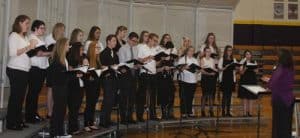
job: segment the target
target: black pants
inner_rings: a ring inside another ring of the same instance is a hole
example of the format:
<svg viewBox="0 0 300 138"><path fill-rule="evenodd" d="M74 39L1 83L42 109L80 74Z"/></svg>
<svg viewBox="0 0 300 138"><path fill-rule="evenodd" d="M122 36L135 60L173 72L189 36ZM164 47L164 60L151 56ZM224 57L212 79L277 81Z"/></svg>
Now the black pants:
<svg viewBox="0 0 300 138"><path fill-rule="evenodd" d="M137 118L142 120L144 111L144 105L146 104L146 100L147 101L150 107L150 119L152 116L152 118L156 117L156 110L155 112L156 100L157 96L155 82L155 75L145 74L147 73L142 73L140 76L139 86L137 96ZM148 92L149 96L150 97L146 97L146 92ZM148 102L146 99L146 98L149 100Z"/></svg>
<svg viewBox="0 0 300 138"><path fill-rule="evenodd" d="M7 110L7 118L6 116L7 122L7 126L16 126L23 122L22 115L22 107L24 99L26 92L28 81L28 72L23 71L9 68L7 66L6 72L9 79L10 85L10 93Z"/></svg>
<svg viewBox="0 0 300 138"><path fill-rule="evenodd" d="M222 104L222 110L228 112L226 113L230 113L231 102L232 92L231 90L225 90L223 91Z"/></svg>
<svg viewBox="0 0 300 138"><path fill-rule="evenodd" d="M202 74L201 83L202 92L201 103L201 110L204 111L205 109L205 105L207 102L208 100L209 110L211 111L213 110L214 96L216 89L216 78L215 76L203 75Z"/></svg>
<svg viewBox="0 0 300 138"><path fill-rule="evenodd" d="M136 98L134 98L136 91L136 87L134 78L132 74L130 73L126 73L128 74L123 74L119 76L118 83L120 92L118 100L119 98L120 102L119 103L120 107L120 111L121 121L128 121L133 120L132 116L133 112L134 100Z"/></svg>
<svg viewBox="0 0 300 138"><path fill-rule="evenodd" d="M83 92L82 88L81 88L79 83L79 79L74 79L69 82L68 91L69 89L68 96L68 107L69 111L68 116L68 129L69 133L75 132L79 130L79 124L78 119L79 111L82 101L83 96Z"/></svg>
<svg viewBox="0 0 300 138"><path fill-rule="evenodd" d="M180 94L180 104L181 102L180 108L181 114L193 114L192 110L193 104L194 95L196 90L196 84L192 83L180 82L180 88L181 86L180 91L181 89Z"/></svg>
<svg viewBox="0 0 300 138"><path fill-rule="evenodd" d="M37 67L31 67L29 74L29 79L28 92L26 97L25 110L25 117L26 119L30 119L34 118L35 115L38 115L37 110L38 112L38 101L39 95L43 86L45 79L46 75L46 71L45 69L41 69Z"/></svg>
<svg viewBox="0 0 300 138"><path fill-rule="evenodd" d="M273 100L272 105L272 138L291 138L292 130L292 118L293 114L294 104L288 107L282 102L278 101L274 102Z"/></svg>
<svg viewBox="0 0 300 138"><path fill-rule="evenodd" d="M109 75L111 76L104 77L103 80L103 92L104 90L103 101L101 111L100 121L100 125L105 126L109 126L111 123L111 117L112 107L113 107L118 88L117 87L117 78L113 75Z"/></svg>
<svg viewBox="0 0 300 138"><path fill-rule="evenodd" d="M96 105L98 101L100 93L100 84L99 80L88 80L86 81L85 82L86 101L86 105L84 113L84 125L86 126L90 126L94 125L95 113Z"/></svg>
<svg viewBox="0 0 300 138"><path fill-rule="evenodd" d="M54 104L53 105L53 111L50 122L50 132L51 136L59 136L64 135L65 130L64 125L64 116L65 118L68 96L68 86L66 85L56 86L58 85L54 85L52 86L53 100Z"/></svg>
<svg viewBox="0 0 300 138"><path fill-rule="evenodd" d="M175 87L173 82L173 78L172 75L166 74L159 74L157 80L158 93L160 101L162 112L164 116L164 114L170 117L174 103L175 91Z"/></svg>

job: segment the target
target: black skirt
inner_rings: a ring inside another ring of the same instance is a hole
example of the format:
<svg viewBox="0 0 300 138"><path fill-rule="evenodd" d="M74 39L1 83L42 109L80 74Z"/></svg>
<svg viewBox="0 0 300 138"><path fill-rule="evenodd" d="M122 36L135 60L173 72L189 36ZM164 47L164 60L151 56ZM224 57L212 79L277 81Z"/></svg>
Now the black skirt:
<svg viewBox="0 0 300 138"><path fill-rule="evenodd" d="M256 99L258 98L257 95L254 94L243 87L241 86L244 85L257 85L257 81L256 74L253 70L246 70L244 74L242 75L241 76L239 84L238 97L242 99Z"/></svg>

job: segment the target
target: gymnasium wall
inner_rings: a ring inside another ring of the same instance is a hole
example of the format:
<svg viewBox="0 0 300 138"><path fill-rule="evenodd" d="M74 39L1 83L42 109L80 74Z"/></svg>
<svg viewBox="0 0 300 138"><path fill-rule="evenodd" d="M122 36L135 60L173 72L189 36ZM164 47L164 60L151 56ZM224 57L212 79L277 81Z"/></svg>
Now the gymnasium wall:
<svg viewBox="0 0 300 138"><path fill-rule="evenodd" d="M273 6L275 0L240 0L235 10L234 14L234 45L253 45L276 46L300 46L300 40L299 38L300 34L300 23L299 18L295 20L296 19L288 19L288 4L298 4L298 10L300 7L300 2L289 2L289 0L282 0L282 2L275 2L278 3L284 3L284 15L283 19L274 19Z"/></svg>

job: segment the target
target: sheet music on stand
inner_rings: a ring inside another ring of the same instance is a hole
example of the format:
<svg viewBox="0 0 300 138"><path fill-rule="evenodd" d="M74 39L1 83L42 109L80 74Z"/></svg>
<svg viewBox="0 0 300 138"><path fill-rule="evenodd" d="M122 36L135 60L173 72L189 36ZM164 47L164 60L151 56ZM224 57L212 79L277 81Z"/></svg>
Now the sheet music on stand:
<svg viewBox="0 0 300 138"><path fill-rule="evenodd" d="M271 92L270 91L266 89L261 86L257 85L242 85L242 87L243 87L251 92L256 95L263 94L270 94Z"/></svg>

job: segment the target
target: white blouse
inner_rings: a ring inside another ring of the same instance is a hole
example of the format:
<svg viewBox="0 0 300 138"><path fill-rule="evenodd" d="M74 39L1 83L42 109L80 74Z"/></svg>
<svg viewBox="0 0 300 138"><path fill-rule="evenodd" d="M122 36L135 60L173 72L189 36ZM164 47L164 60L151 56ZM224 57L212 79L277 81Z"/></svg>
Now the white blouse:
<svg viewBox="0 0 300 138"><path fill-rule="evenodd" d="M33 66L37 67L41 69L46 69L49 65L48 61L48 57L39 57L35 56L31 58L31 66ZM47 45L46 44L42 38L40 38L37 36L33 34L32 33L29 37L30 39L34 39L38 41L37 46L38 47L43 45Z"/></svg>
<svg viewBox="0 0 300 138"><path fill-rule="evenodd" d="M87 40L85 43L84 48L84 53L87 54L89 46L92 41L91 40ZM98 41L98 45L99 45L101 49L100 48L100 52L104 50L105 47L104 46L100 41Z"/></svg>
<svg viewBox="0 0 300 138"><path fill-rule="evenodd" d="M27 55L25 51L22 55L17 55L17 50L20 49L27 47L30 43L29 44L29 40L25 35L25 38L24 38L15 32L12 32L9 37L9 43L8 41L9 47L9 60L7 66L10 68L24 71L28 72L30 70L31 64L30 58Z"/></svg>
<svg viewBox="0 0 300 138"><path fill-rule="evenodd" d="M186 70L183 71L183 72L179 74L179 80L180 80L187 83L197 83L197 73L193 73ZM181 58L180 58L178 62L178 66L180 64L187 64L188 66L192 64L195 64L199 66L199 63L197 59L193 57L189 58L190 57L185 57L185 56Z"/></svg>
<svg viewBox="0 0 300 138"><path fill-rule="evenodd" d="M158 52L158 51L157 47L152 47L151 49L148 45L144 44L139 44L138 47L138 56L136 57L141 58L145 58L149 56L155 56ZM144 68L148 69L150 72L145 71L147 70L141 69L141 73L145 73L146 72L150 74L156 74L156 61L153 59L152 59L148 61L143 65L144 67Z"/></svg>

